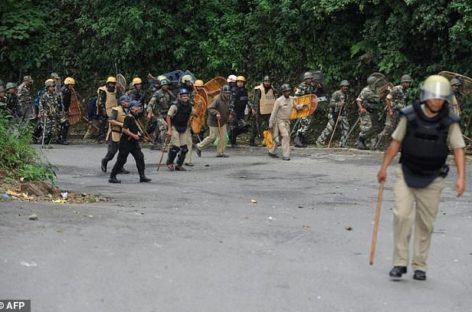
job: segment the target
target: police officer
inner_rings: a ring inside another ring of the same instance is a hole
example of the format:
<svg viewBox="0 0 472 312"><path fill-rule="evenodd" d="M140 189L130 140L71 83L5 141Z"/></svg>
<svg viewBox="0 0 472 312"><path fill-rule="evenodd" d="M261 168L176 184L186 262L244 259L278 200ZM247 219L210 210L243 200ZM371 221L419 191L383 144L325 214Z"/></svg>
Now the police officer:
<svg viewBox="0 0 472 312"><path fill-rule="evenodd" d="M63 113L61 99L59 95L56 91L56 85L54 79L47 79L45 82L46 92L41 96L39 106L39 114L40 114L43 132L43 139L46 144L48 144L52 142L59 143L60 122L63 117Z"/></svg>
<svg viewBox="0 0 472 312"><path fill-rule="evenodd" d="M116 175L122 171L123 167L127 160L128 155L131 154L135 160L140 178L140 182L149 182L152 180L145 176L145 166L144 157L139 144L143 134L140 131L136 119L142 110L140 101L130 101L130 109L125 118L122 125L122 134L119 143L119 151L116 163L115 164L110 175L109 183L121 183L121 181L117 179Z"/></svg>
<svg viewBox="0 0 472 312"><path fill-rule="evenodd" d="M248 91L245 86L246 80L244 76L238 76L236 79L236 86L234 98L234 117L231 123L230 132L230 142L232 147L237 147L237 136L247 131L247 128L245 118L245 112L248 107L249 100L248 95Z"/></svg>
<svg viewBox="0 0 472 312"><path fill-rule="evenodd" d="M358 107L360 118L360 132L355 146L359 149L367 149L367 143L366 141L374 135L376 131L379 131L380 126L378 113L379 114L381 108L380 105L380 97L376 94L375 89L375 85L377 78L373 76L369 76L367 79L367 85L361 92L356 100ZM375 142L372 142L371 146L374 147L375 146Z"/></svg>
<svg viewBox="0 0 472 312"><path fill-rule="evenodd" d="M167 129L167 124L165 120L169 109L175 99L175 95L170 91L170 81L166 78L160 81L161 88L156 92L153 95L148 105L147 112L147 117L149 122L154 122L157 124L154 128L154 142L150 149L160 149L159 142L163 143L165 140L165 136Z"/></svg>
<svg viewBox="0 0 472 312"><path fill-rule="evenodd" d="M300 123L300 127L297 131L296 136L294 140L295 147L306 147L306 140L305 140L312 122L312 116L301 118ZM303 80L299 85L295 92L295 96L301 96L309 94L315 94L315 88L313 82L313 77L314 79L313 73L308 71L304 73Z"/></svg>
<svg viewBox="0 0 472 312"><path fill-rule="evenodd" d="M275 139L281 136L282 153L283 155L282 159L287 161L290 160L290 117L292 110L294 97L290 96L291 88L289 84L283 84L281 87L281 91L283 95L278 98L277 99L274 104L273 110L270 117L269 124L269 131L272 131ZM275 152L278 145L274 143L271 149L269 150L268 155L274 158L278 158ZM304 107L301 105L297 105L296 108L298 111Z"/></svg>
<svg viewBox="0 0 472 312"><path fill-rule="evenodd" d="M61 121L61 126L59 142L60 144L67 145L69 144L67 140L68 132L70 125L68 118L69 109L70 107L73 95L75 83L75 79L71 77L66 77L64 81L64 85L61 90L62 98L62 108L64 113L64 117Z"/></svg>
<svg viewBox="0 0 472 312"><path fill-rule="evenodd" d="M127 95L130 101L138 101L141 105L143 110L147 109L146 108L145 103L145 93L142 87L142 79L138 77L134 77L132 81L132 88L128 91L126 95Z"/></svg>
<svg viewBox="0 0 472 312"><path fill-rule="evenodd" d="M118 151L119 147L120 138L121 138L124 121L128 113L129 106L130 102L128 96L124 95L120 97L118 103L119 105L113 108L109 120L109 125L107 135L108 146L107 153L101 161L101 168L102 172L106 172L108 162L112 160ZM122 168L119 173L127 174L130 172Z"/></svg>
<svg viewBox="0 0 472 312"><path fill-rule="evenodd" d="M217 147L217 153L216 157L230 157L225 154L227 127L230 115L231 88L227 84L222 87L221 92L213 101L211 105L208 108L208 123L210 130L209 136L208 136L201 142L196 145L196 150L199 157L201 156L201 150L208 146L210 144L214 142L218 136L219 140Z"/></svg>
<svg viewBox="0 0 472 312"><path fill-rule="evenodd" d="M454 78L452 79L451 79L450 83L452 87L453 97L451 105L451 109L459 116L461 115L463 108L463 100L464 96L461 91L462 83L458 78Z"/></svg>
<svg viewBox="0 0 472 312"><path fill-rule="evenodd" d="M5 89L6 91L6 107L8 111L10 116L15 117L19 117L18 108L18 102L19 102L17 94L17 87L16 83L11 82L7 82Z"/></svg>
<svg viewBox="0 0 472 312"><path fill-rule="evenodd" d="M349 124L346 107L350 101L348 92L350 83L346 80L342 80L340 84L340 90L335 91L332 95L330 101L328 117L328 123L322 133L318 138L316 142L316 146L320 147L324 145L326 140L332 132L337 129L334 129L337 121L341 128L341 134L340 147L346 147L347 142L347 137L349 130Z"/></svg>
<svg viewBox="0 0 472 312"><path fill-rule="evenodd" d="M0 85L0 112L5 115L7 112L7 102L5 90L3 85Z"/></svg>
<svg viewBox="0 0 472 312"><path fill-rule="evenodd" d="M412 80L411 75L406 74L401 77L400 85L394 86L388 95L387 94L386 101L387 105L386 106L387 111L384 129L382 131L378 136L376 144L377 148L382 148L382 146L385 142L391 135L396 127L400 118L400 110L406 106L406 102L407 92L410 87Z"/></svg>
<svg viewBox="0 0 472 312"><path fill-rule="evenodd" d="M167 134L171 139L170 144L171 146L168 154L168 158L166 163L170 171L186 171L183 165L188 149L188 143L190 134L189 123L193 109L190 100L190 91L185 88L180 88L178 96L178 100L172 104L167 113L166 119L168 127ZM174 161L177 156L177 166L174 165Z"/></svg>
<svg viewBox="0 0 472 312"><path fill-rule="evenodd" d="M251 108L252 114L253 115L252 122L252 131L250 137L250 145L255 147L255 137L258 136L262 139L262 131L263 127L268 125L271 112L276 99L276 93L272 86L270 77L267 75L263 77L263 82L259 85L254 88L254 101Z"/></svg>
<svg viewBox="0 0 472 312"><path fill-rule="evenodd" d="M415 226L413 249L412 265L414 272L413 278L417 280L426 280L427 262L434 222L438 212L441 193L445 185L445 177L448 171L447 159L450 145L453 151L457 168L457 178L455 187L458 197L462 195L465 189L465 162L464 149L465 145L459 125L459 117L450 110L449 105L452 97L451 88L448 80L442 76L434 75L427 78L422 86L420 101L401 110L402 116L396 129L392 136L392 140L384 155L383 162L377 176L379 182L385 181L387 176L387 168L398 152L401 152L400 162L401 166L396 169L396 180L394 188L395 201L393 210L394 224L394 246L393 267L389 274L391 278L397 279L407 272L409 256L409 242L413 225Z"/></svg>
<svg viewBox="0 0 472 312"><path fill-rule="evenodd" d="M24 120L29 120L35 117L33 104L32 93L33 80L31 76L27 75L28 76L24 76L23 81L18 87L18 116Z"/></svg>
<svg viewBox="0 0 472 312"><path fill-rule="evenodd" d="M112 76L109 76L106 81L105 85L98 88L97 93L97 114L100 118L100 122L98 138L99 142L105 138L105 132L107 124L107 121L110 116L113 107L117 106L116 82L116 78Z"/></svg>

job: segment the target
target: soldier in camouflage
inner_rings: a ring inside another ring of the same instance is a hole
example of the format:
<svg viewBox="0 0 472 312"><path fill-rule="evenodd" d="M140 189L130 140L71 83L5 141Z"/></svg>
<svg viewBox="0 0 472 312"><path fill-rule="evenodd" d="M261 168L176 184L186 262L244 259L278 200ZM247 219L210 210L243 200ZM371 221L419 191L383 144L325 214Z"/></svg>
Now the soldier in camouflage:
<svg viewBox="0 0 472 312"><path fill-rule="evenodd" d="M411 76L406 74L401 77L400 85L394 86L386 98L386 108L387 112L384 129L378 136L376 144L376 148L382 149L387 144L390 137L393 132L397 126L400 118L400 110L406 106L406 101L407 91L409 88L412 81Z"/></svg>
<svg viewBox="0 0 472 312"><path fill-rule="evenodd" d="M7 113L7 101L6 96L5 89L3 85L0 85L0 113L4 115Z"/></svg>
<svg viewBox="0 0 472 312"><path fill-rule="evenodd" d="M356 145L357 149L367 149L366 140L370 138L374 135L375 131L379 131L380 126L379 117L379 113L381 108L380 99L379 95L375 92L375 84L378 79L373 76L369 76L367 80L368 85L363 89L356 100L359 109L360 127L361 131L360 131ZM371 146L375 146L375 142L373 141Z"/></svg>
<svg viewBox="0 0 472 312"><path fill-rule="evenodd" d="M6 105L9 115L14 118L19 117L18 110L18 104L17 87L16 83L10 82L8 82L5 87L6 91Z"/></svg>
<svg viewBox="0 0 472 312"><path fill-rule="evenodd" d="M348 92L350 83L346 80L342 80L340 84L340 90L335 91L332 95L330 100L328 118L328 122L325 128L322 133L318 138L316 142L316 147L321 147L325 144L326 140L335 129L334 128L337 122L341 128L341 134L340 147L346 147L347 136L349 131L349 123L348 119L346 106L350 101Z"/></svg>
<svg viewBox="0 0 472 312"><path fill-rule="evenodd" d="M300 127L297 132L296 136L294 140L295 147L306 147L305 140L306 136L313 121L312 117L313 115L300 119ZM314 75L310 72L305 72L303 77L305 81L301 82L295 92L295 96L301 96L309 94L315 94L315 86L313 85L313 81Z"/></svg>
<svg viewBox="0 0 472 312"><path fill-rule="evenodd" d="M154 93L148 105L147 112L147 117L149 121L155 119L157 123L154 134L154 141L153 145L150 149L159 149L160 147L159 143L163 143L165 141L165 137L167 130L167 124L165 120L168 111L173 102L176 98L174 94L169 90L170 82L167 78L160 81L161 88L158 91Z"/></svg>
<svg viewBox="0 0 472 312"><path fill-rule="evenodd" d="M43 129L44 141L47 145L52 142L57 142L59 139L60 123L63 116L62 105L61 100L59 96L55 91L56 86L54 79L49 79L45 81L46 92L41 96L39 106L39 112L41 119Z"/></svg>
<svg viewBox="0 0 472 312"><path fill-rule="evenodd" d="M33 79L29 76L24 76L23 81L18 88L18 114L23 120L27 120L35 118L34 113L33 100L32 95L32 91Z"/></svg>
<svg viewBox="0 0 472 312"><path fill-rule="evenodd" d="M451 110L459 116L460 116L463 110L464 100L464 96L461 91L462 84L461 80L457 79L458 78L454 78L450 80L451 88L452 86L453 97L452 102L450 106Z"/></svg>

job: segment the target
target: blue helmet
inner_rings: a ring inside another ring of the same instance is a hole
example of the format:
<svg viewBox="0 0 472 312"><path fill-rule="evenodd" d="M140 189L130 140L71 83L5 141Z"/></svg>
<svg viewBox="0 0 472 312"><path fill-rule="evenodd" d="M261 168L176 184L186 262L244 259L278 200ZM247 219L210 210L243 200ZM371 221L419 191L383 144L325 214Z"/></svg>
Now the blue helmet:
<svg viewBox="0 0 472 312"><path fill-rule="evenodd" d="M180 89L178 94L180 95L185 94L189 95L190 94L189 90L185 88L182 88Z"/></svg>
<svg viewBox="0 0 472 312"><path fill-rule="evenodd" d="M128 96L124 95L120 97L118 101L119 104L122 105L123 101L129 102L129 100L130 100Z"/></svg>
<svg viewBox="0 0 472 312"><path fill-rule="evenodd" d="M129 108L130 108L137 107L135 106L141 107L141 103L139 101L135 100L131 101L129 104Z"/></svg>

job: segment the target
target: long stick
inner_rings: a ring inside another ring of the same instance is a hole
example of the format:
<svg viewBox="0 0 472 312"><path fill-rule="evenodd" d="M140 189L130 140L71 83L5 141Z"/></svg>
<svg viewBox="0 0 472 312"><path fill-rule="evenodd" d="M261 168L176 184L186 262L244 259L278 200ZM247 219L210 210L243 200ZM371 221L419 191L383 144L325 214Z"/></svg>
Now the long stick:
<svg viewBox="0 0 472 312"><path fill-rule="evenodd" d="M371 243L370 249L369 264L373 266L376 251L376 247L378 232L379 225L381 213L382 200L384 187L384 181L382 181L379 186L378 194L377 199L377 207L376 205L374 224Z"/></svg>
<svg viewBox="0 0 472 312"><path fill-rule="evenodd" d="M163 157L166 150L171 139L169 138L170 139L166 139L163 149L162 148L160 159L158 165L157 170L158 172L162 163Z"/></svg>
<svg viewBox="0 0 472 312"><path fill-rule="evenodd" d="M348 135L346 137L346 141L347 143L348 139L353 131L356 127L360 120L360 116L356 121L354 125L353 125L348 133Z"/></svg>
<svg viewBox="0 0 472 312"><path fill-rule="evenodd" d="M332 133L331 137L328 144L328 148L330 148L332 140L334 136L338 123L342 113L342 111L344 107L344 104L341 108L339 114L338 112L338 116L336 120L335 126Z"/></svg>
<svg viewBox="0 0 472 312"><path fill-rule="evenodd" d="M140 121L136 119L137 124L139 129L144 135L145 138L147 142L151 142L151 138L150 136L145 129L142 124L141 121Z"/></svg>

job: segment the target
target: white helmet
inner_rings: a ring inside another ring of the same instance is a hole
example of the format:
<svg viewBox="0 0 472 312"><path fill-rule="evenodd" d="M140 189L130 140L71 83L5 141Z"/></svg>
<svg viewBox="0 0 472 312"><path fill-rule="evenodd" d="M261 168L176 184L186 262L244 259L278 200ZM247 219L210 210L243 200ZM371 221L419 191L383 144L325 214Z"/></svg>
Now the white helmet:
<svg viewBox="0 0 472 312"><path fill-rule="evenodd" d="M421 101L423 102L429 99L442 99L450 103L452 99L452 95L450 82L444 77L439 75L432 75L426 79L421 87Z"/></svg>

